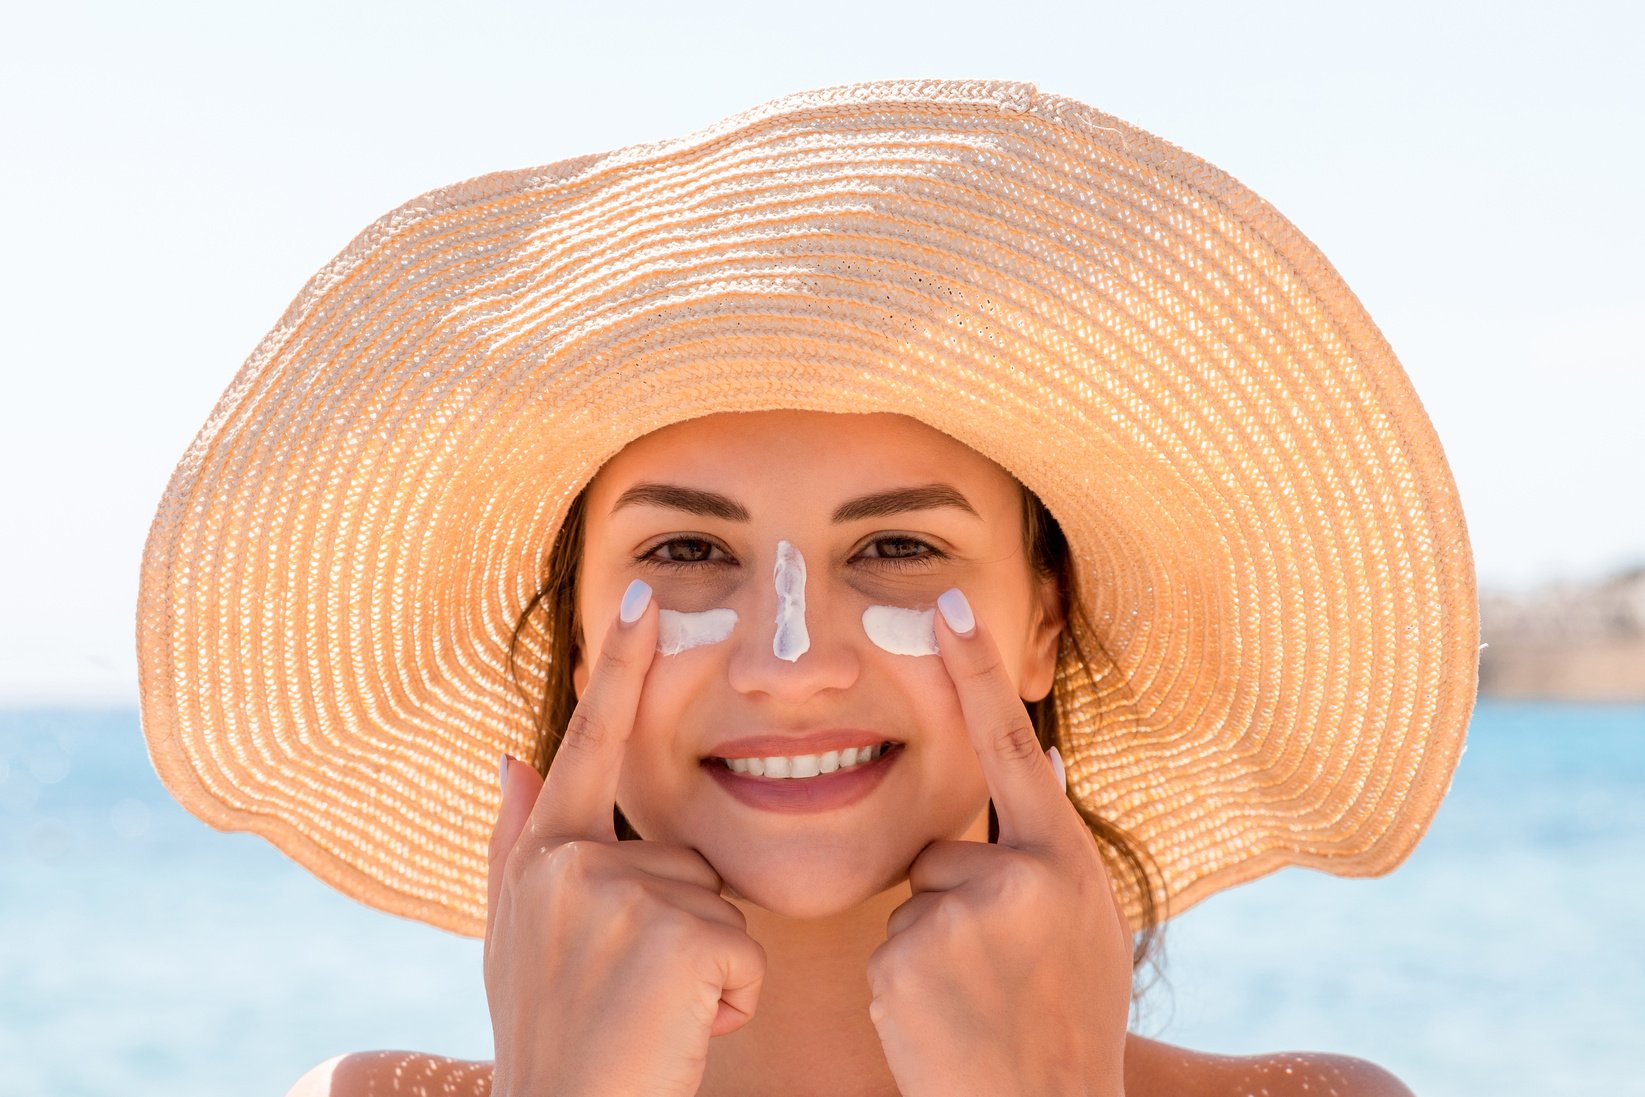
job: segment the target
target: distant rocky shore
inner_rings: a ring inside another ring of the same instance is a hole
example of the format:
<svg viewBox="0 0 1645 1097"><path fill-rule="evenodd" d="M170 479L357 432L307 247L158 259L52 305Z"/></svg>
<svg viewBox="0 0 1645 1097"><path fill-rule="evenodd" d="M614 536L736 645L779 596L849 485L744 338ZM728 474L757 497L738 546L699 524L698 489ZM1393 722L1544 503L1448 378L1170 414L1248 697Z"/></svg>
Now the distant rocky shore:
<svg viewBox="0 0 1645 1097"><path fill-rule="evenodd" d="M1504 698L1594 701L1645 701L1645 565L1587 585L1559 584L1524 593L1481 592L1482 641L1488 645L1481 655L1480 684L1481 695Z"/></svg>

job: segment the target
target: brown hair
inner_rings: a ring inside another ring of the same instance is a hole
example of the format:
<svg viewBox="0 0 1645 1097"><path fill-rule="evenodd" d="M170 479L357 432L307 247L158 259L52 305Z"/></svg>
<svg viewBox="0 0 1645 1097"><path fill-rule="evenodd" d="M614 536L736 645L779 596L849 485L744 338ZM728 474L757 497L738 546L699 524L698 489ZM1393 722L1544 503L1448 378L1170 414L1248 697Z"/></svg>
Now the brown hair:
<svg viewBox="0 0 1645 1097"><path fill-rule="evenodd" d="M546 773L577 702L573 678L574 658L582 634L576 587L584 539L584 491L573 500L546 561L542 583L517 620L510 646L510 663L517 687L534 703L541 772ZM1040 579L1054 579L1063 622L1058 665L1072 669L1072 673L1096 678L1096 659L1109 659L1089 628L1073 628L1075 622L1086 624L1066 540L1059 524L1035 494L1023 486L1024 542L1032 568ZM1097 843L1109 872L1127 876L1141 900L1140 922L1133 936L1133 973L1150 963L1156 965L1163 917L1156 890L1157 867L1139 842L1124 830L1075 803ZM539 606L547 610L550 659L542 694L536 700L518 680L516 658L523 633ZM1042 699L1025 704L1042 748L1053 744L1058 721L1056 688ZM615 806L613 823L619 839L640 838ZM989 807L989 841L997 840L997 820L991 803Z"/></svg>

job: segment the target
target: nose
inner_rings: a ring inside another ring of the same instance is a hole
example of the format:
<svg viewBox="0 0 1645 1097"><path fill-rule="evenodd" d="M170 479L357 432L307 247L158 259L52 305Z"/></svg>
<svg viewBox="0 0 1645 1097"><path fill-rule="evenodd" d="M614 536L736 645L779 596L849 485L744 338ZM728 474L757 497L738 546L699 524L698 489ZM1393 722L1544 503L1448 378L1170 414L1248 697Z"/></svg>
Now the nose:
<svg viewBox="0 0 1645 1097"><path fill-rule="evenodd" d="M859 666L857 644L841 614L833 611L843 603L826 589L826 578L807 574L803 583L797 581L796 562L801 569L803 564L784 542L779 548L772 581L760 584L750 609L749 627L737 629L728 670L731 687L746 695L762 695L786 704L802 704L829 690L845 690L857 681Z"/></svg>

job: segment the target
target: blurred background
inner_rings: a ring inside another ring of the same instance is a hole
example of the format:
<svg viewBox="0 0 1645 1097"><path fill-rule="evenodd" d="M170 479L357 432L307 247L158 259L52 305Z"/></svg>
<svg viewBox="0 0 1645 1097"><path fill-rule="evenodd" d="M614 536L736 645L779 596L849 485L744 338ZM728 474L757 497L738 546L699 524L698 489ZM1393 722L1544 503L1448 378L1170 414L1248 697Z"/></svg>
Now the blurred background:
<svg viewBox="0 0 1645 1097"><path fill-rule="evenodd" d="M1423 1094L1620 1093L1637 1084L1631 1039L1645 1016L1645 796L1645 266L1642 11L1624 3L1139 4L839 2L819 8L704 0L692 5L508 3L62 3L8 8L0 51L0 331L0 927L0 1090L22 1094L279 1093L309 1065L340 1051L396 1046L485 1059L491 1054L477 943L368 911L332 893L256 838L215 833L174 806L149 769L136 722L133 617L142 540L171 470L244 358L306 280L370 221L409 197L460 178L684 134L780 93L870 78L1012 78L1089 102L1212 161L1274 203L1333 260L1393 344L1435 422L1460 486L1482 585L1485 694L1452 795L1408 865L1383 881L1345 881L1292 870L1209 900L1169 928L1167 979L1145 1002L1140 1031L1231 1054L1310 1046L1378 1060Z"/></svg>

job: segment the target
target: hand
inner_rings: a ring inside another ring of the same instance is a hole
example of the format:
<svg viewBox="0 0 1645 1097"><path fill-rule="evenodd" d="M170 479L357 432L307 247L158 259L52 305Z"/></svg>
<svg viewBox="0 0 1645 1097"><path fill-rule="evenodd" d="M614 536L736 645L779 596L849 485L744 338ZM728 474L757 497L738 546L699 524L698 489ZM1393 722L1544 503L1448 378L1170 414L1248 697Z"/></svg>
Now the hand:
<svg viewBox="0 0 1645 1097"><path fill-rule="evenodd" d="M710 1037L734 1031L752 1017L765 971L765 952L747 933L743 914L721 896L722 880L696 851L649 841L616 841L613 810L622 760L656 642L657 613L643 584L631 588L625 607L644 600L634 623L614 622L545 781L524 763L508 764L502 810L490 844L489 897L484 969L496 1048L493 1097L696 1093L703 1076Z"/></svg>
<svg viewBox="0 0 1645 1097"><path fill-rule="evenodd" d="M945 616L957 597L961 627L971 612L957 591L947 595L937 628L940 654L953 681L971 741L981 764L998 819L998 844L936 840L910 866L912 897L892 912L886 941L869 959L870 1012L895 1080L905 1097L920 1095L1089 1094L1121 1095L1131 980L1131 943L1095 842L1056 776L987 630L979 623L961 635Z"/></svg>

